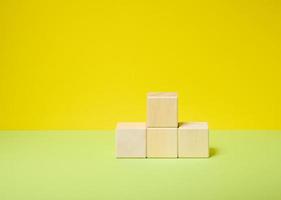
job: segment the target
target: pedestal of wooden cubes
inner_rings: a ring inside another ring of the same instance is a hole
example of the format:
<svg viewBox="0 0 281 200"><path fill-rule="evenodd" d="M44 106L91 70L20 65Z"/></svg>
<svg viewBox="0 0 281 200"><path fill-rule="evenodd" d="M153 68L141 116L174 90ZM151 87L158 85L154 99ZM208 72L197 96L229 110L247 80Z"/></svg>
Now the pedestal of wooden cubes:
<svg viewBox="0 0 281 200"><path fill-rule="evenodd" d="M208 124L200 122L190 123L181 123L179 127L178 118L178 98L176 93L149 93L147 97L147 123L118 123L116 131L116 156L119 158L155 158L198 157L209 157L209 151Z"/></svg>

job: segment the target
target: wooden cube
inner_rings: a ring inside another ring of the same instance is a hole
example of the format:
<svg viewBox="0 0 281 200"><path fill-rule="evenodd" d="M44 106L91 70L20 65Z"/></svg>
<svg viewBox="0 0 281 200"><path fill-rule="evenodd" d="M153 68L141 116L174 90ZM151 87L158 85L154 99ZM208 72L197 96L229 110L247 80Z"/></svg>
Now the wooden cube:
<svg viewBox="0 0 281 200"><path fill-rule="evenodd" d="M181 157L209 157L209 148L208 123L202 122L195 122L191 123L186 123L180 124L178 131L178 156Z"/></svg>
<svg viewBox="0 0 281 200"><path fill-rule="evenodd" d="M123 158L121 157L127 158L131 157L140 158L145 158L146 156L146 127L145 123L119 123L117 124L116 133L116 154L117 158Z"/></svg>
<svg viewBox="0 0 281 200"><path fill-rule="evenodd" d="M147 102L147 127L152 128L169 128L177 128L178 126L178 98L176 93L166 93L156 92L154 93L148 93Z"/></svg>
<svg viewBox="0 0 281 200"><path fill-rule="evenodd" d="M167 157L165 158L173 157L177 157L177 128L147 128L147 157Z"/></svg>

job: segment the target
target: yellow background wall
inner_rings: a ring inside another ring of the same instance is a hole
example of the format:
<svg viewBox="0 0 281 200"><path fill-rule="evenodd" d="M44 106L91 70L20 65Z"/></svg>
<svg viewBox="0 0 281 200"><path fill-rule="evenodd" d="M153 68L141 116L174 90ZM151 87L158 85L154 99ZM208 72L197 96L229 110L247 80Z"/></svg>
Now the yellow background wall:
<svg viewBox="0 0 281 200"><path fill-rule="evenodd" d="M281 129L281 4L279 0L227 1L178 1L154 0L126 1L122 0L112 1L96 1L86 0L75 1L1 0L0 8L0 129L113 129L117 121L144 121L146 116L146 93L150 91L178 91L180 99L180 120L209 121L211 129Z"/></svg>

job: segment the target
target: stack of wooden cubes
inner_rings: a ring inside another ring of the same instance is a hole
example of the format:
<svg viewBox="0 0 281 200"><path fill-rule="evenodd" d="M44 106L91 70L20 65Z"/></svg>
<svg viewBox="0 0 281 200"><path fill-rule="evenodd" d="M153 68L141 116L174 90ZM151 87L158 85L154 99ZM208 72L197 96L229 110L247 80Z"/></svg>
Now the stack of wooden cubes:
<svg viewBox="0 0 281 200"><path fill-rule="evenodd" d="M161 158L194 157L209 157L209 138L208 123L204 122L178 123L178 97L176 93L170 93L157 92L153 93L149 93L147 97L147 123L118 123L116 130L116 156L119 158Z"/></svg>

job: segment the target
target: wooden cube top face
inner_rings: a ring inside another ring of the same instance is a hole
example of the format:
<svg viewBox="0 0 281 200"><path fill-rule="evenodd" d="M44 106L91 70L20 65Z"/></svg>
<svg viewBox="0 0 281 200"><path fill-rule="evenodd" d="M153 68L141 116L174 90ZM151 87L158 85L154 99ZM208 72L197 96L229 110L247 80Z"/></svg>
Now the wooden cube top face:
<svg viewBox="0 0 281 200"><path fill-rule="evenodd" d="M169 98L177 98L177 96L178 96L176 92L150 92L149 94L148 92L148 97L153 98L166 98L164 97Z"/></svg>
<svg viewBox="0 0 281 200"><path fill-rule="evenodd" d="M209 157L209 141L208 124L206 123L186 123L188 124L181 125L178 130L178 151L179 157L195 157L193 158L200 157Z"/></svg>
<svg viewBox="0 0 281 200"><path fill-rule="evenodd" d="M190 122L188 123L179 123L179 129L194 129L192 130L201 129L208 129L208 123L206 122Z"/></svg>
<svg viewBox="0 0 281 200"><path fill-rule="evenodd" d="M147 103L147 127L152 128L177 128L178 126L178 101L177 94L175 93L150 93L148 94Z"/></svg>
<svg viewBox="0 0 281 200"><path fill-rule="evenodd" d="M115 129L145 129L146 127L146 126L145 122L121 122L117 124L117 128Z"/></svg>
<svg viewBox="0 0 281 200"><path fill-rule="evenodd" d="M147 128L147 157L154 158L173 158L177 157L177 128Z"/></svg>
<svg viewBox="0 0 281 200"><path fill-rule="evenodd" d="M145 158L146 156L146 127L145 123L118 123L116 131L116 157L119 158Z"/></svg>

